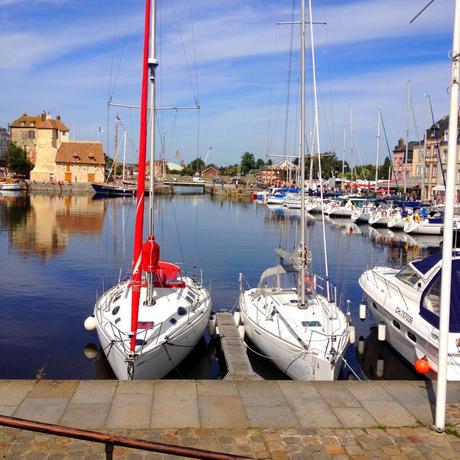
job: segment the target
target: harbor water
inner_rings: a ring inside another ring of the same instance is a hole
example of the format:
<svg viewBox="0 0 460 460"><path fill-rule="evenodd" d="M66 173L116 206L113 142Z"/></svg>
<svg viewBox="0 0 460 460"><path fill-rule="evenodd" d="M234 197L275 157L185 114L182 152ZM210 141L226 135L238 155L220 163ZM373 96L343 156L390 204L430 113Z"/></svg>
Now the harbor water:
<svg viewBox="0 0 460 460"><path fill-rule="evenodd" d="M0 326L0 379L10 379L43 377L53 379L77 379L114 378L98 343L96 333L84 331L83 321L91 313L98 294L128 274L131 263L135 202L133 198L95 199L87 195L65 196L45 194L2 194L0 198L0 295L2 310ZM200 278L210 290L215 310L232 310L237 302L240 271L250 286L256 285L262 270L277 263L276 248L292 249L299 229L300 212L250 202L215 199L207 195L175 195L155 197L155 235L161 247L161 259L182 264L186 271ZM354 224L348 219L327 219L325 223L330 281L336 286L342 308L350 311L356 328L356 343L348 348L346 360L353 373L346 365L340 378L352 378L354 373L361 378L378 379L414 379L421 378L387 343L379 342L372 318L358 319L358 307L363 298L357 279L367 267L377 265L400 267L415 259L440 252L441 236L410 236L403 233ZM223 375L217 341L206 336L170 378L218 379ZM318 215L308 217L308 238L313 257L312 271L325 277L325 259L322 240L322 217ZM254 351L249 353L254 370L266 379L284 377Z"/></svg>

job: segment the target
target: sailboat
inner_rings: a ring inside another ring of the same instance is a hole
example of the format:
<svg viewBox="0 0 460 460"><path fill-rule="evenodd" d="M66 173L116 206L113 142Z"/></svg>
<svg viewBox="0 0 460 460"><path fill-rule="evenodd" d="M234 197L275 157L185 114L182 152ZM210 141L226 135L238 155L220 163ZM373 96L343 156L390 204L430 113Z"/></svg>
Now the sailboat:
<svg viewBox="0 0 460 460"><path fill-rule="evenodd" d="M281 249L277 250L280 260L279 264L264 271L256 288L244 290L243 285L244 281L242 273L240 279L239 311L246 335L265 356L272 360L274 365L293 379L304 380L333 380L337 378L342 365L342 358L349 341L349 329L346 317L335 302L331 300L328 281L325 297L317 292L317 277L308 274L307 269L311 262L311 254L306 246L305 221L305 39L305 0L302 0L301 11L301 141L301 175L300 180L301 210L300 230L296 250L291 253Z"/></svg>
<svg viewBox="0 0 460 460"><path fill-rule="evenodd" d="M154 177L150 174L149 189L149 232L145 243L143 243L145 172L146 160L148 95L153 114L155 105L155 75L158 64L155 54L155 28L156 9L155 0L146 0L141 108L139 159L139 169L136 198L136 211L132 273L129 279L123 280L102 294L95 304L94 315L85 321L86 330L96 329L102 347L115 374L119 380L145 379L160 379L177 366L199 341L208 323L211 310L211 301L209 293L198 278L182 275L180 266L160 259L160 247L154 237ZM150 162L154 165L155 129L155 116L150 116Z"/></svg>

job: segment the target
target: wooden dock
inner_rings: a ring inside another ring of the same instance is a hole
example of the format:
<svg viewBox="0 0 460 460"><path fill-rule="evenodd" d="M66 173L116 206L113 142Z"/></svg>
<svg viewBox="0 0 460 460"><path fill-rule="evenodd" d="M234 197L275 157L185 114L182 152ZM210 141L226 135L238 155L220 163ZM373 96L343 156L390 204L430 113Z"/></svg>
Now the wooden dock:
<svg viewBox="0 0 460 460"><path fill-rule="evenodd" d="M221 312L216 314L216 325L219 331L221 346L225 359L226 364L228 371L223 380L259 380L262 378L254 372L247 355L246 349L242 340L240 337L239 332L234 320L232 313L228 312Z"/></svg>

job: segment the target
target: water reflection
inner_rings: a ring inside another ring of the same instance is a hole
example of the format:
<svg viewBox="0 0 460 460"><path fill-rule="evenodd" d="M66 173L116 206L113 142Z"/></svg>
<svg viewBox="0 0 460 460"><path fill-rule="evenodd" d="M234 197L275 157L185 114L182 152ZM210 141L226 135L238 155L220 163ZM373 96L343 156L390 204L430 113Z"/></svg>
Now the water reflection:
<svg viewBox="0 0 460 460"><path fill-rule="evenodd" d="M2 196L0 202L2 229L8 231L10 244L16 250L26 253L31 253L45 259L63 252L69 244L69 238L73 235L96 235L101 232L103 224L106 205L105 201L96 201L87 196L73 196L35 195L11 196Z"/></svg>

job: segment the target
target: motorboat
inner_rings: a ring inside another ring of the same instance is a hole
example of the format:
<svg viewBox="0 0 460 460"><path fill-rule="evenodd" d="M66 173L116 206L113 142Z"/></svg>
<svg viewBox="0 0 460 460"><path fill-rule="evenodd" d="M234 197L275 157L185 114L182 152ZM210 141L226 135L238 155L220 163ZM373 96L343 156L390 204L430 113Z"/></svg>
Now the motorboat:
<svg viewBox="0 0 460 460"><path fill-rule="evenodd" d="M411 219L407 219L403 229L405 233L413 234L442 235L444 227L444 211L440 210L434 210L429 212L423 207L421 211L413 214ZM454 220L454 231L460 230L460 223L457 217Z"/></svg>
<svg viewBox="0 0 460 460"><path fill-rule="evenodd" d="M427 361L431 370L436 373L438 369L439 328L440 298L442 261L441 255L432 255L420 260L413 261L400 270L386 267L375 267L364 272L358 280L367 301L368 309L378 324L384 327L385 340L410 363L414 364L416 360L423 359ZM452 274L447 374L447 380L460 380L460 252L452 252Z"/></svg>

